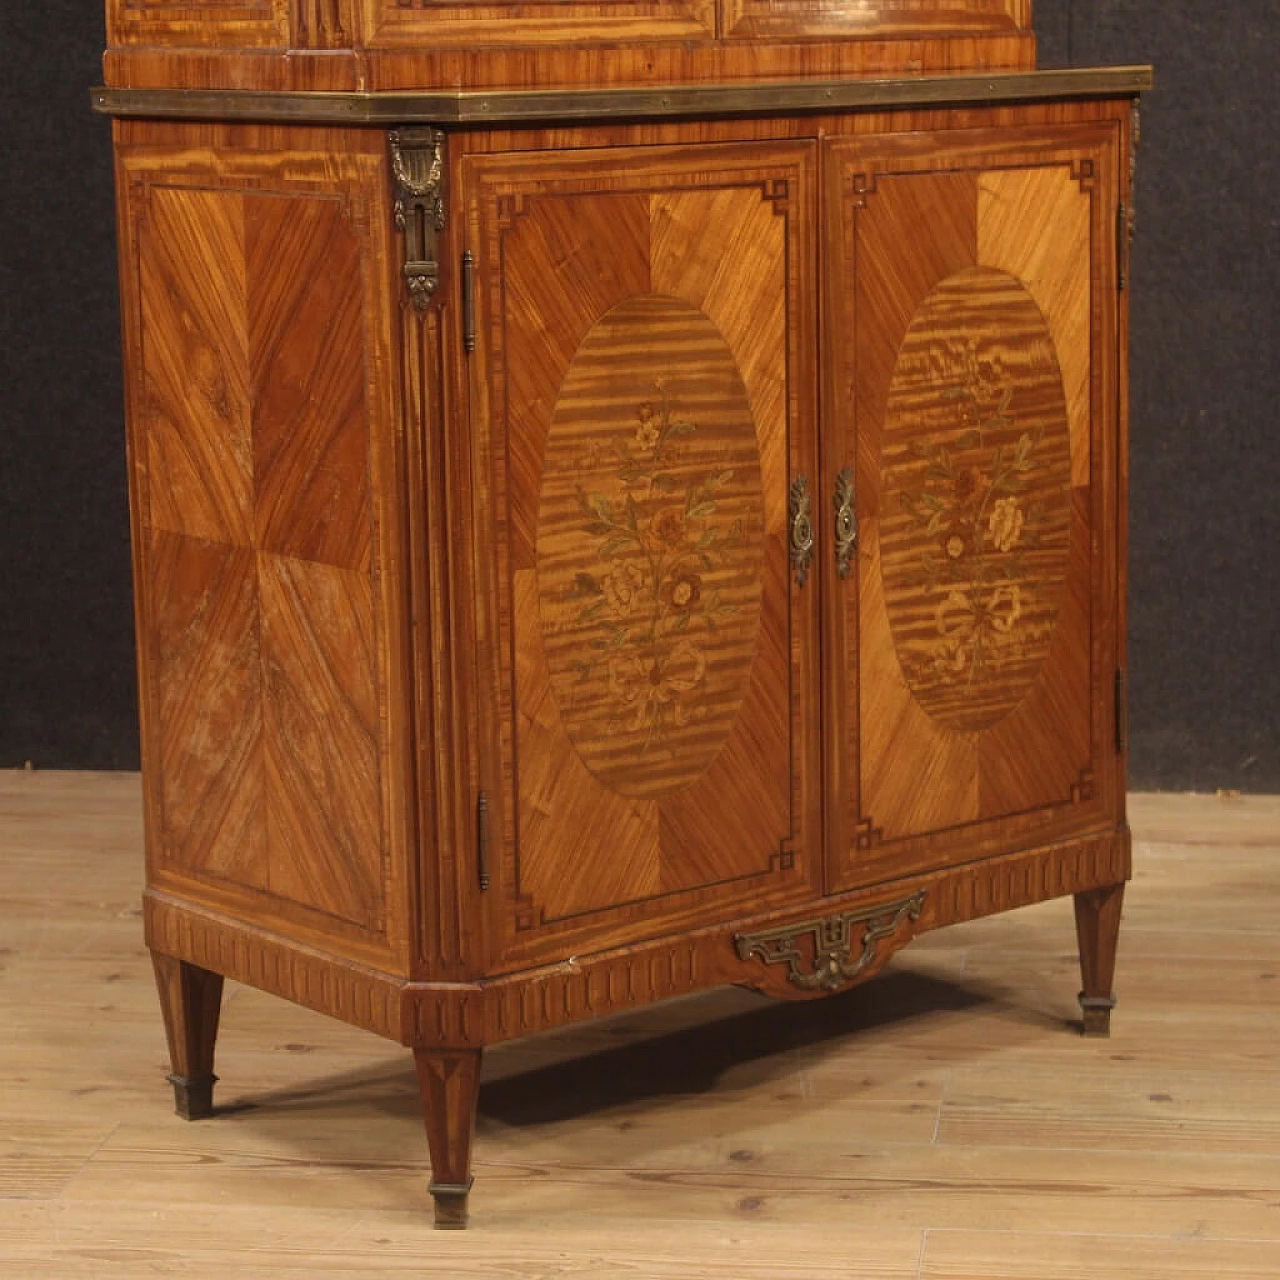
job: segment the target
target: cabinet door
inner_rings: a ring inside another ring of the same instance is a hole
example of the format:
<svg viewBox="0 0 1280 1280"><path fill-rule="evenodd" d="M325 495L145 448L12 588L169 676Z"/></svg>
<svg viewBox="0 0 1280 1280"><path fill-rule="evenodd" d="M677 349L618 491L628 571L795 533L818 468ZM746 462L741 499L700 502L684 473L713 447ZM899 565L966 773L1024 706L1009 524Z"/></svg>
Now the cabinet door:
<svg viewBox="0 0 1280 1280"><path fill-rule="evenodd" d="M814 477L811 254L813 148L808 144L619 148L475 158L463 162L471 242L476 248L480 324L471 384L492 615L481 621L491 636L490 693L495 833L502 832L497 900L503 965L615 944L811 893L817 812L815 584L801 585L790 554L792 487Z"/></svg>
<svg viewBox="0 0 1280 1280"><path fill-rule="evenodd" d="M828 297L832 347L828 477L848 467L860 538L845 577L829 573L842 719L834 746L834 881L841 885L869 883L1106 825L1118 810L1114 706L1117 596L1116 149L1114 125L969 129L832 141L826 194L830 226Z"/></svg>

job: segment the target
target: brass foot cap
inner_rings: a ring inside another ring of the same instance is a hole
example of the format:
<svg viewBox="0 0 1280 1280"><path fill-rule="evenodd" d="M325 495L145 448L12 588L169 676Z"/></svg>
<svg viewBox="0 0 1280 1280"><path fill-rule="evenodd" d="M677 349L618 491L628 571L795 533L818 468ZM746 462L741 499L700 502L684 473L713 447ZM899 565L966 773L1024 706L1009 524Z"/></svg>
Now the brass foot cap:
<svg viewBox="0 0 1280 1280"><path fill-rule="evenodd" d="M218 1077L212 1074L206 1076L191 1078L171 1074L167 1078L174 1088L176 1114L187 1120L195 1120L209 1117L213 1113L212 1092Z"/></svg>
<svg viewBox="0 0 1280 1280"><path fill-rule="evenodd" d="M1082 1012L1082 1035L1091 1038L1108 1038L1110 1034L1110 1016L1116 1004L1115 996L1105 997L1091 997L1080 993L1079 1000Z"/></svg>
<svg viewBox="0 0 1280 1280"><path fill-rule="evenodd" d="M468 1195L474 1180L470 1180L465 1184L430 1183L429 1189L434 1201L434 1227L438 1230L464 1230L468 1222Z"/></svg>

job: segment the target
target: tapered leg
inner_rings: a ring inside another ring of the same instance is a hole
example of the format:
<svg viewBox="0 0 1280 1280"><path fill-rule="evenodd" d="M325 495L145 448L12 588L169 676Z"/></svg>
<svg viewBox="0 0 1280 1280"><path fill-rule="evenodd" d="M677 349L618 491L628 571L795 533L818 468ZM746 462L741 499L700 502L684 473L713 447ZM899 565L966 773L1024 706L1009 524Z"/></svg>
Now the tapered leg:
<svg viewBox="0 0 1280 1280"><path fill-rule="evenodd" d="M419 1080L432 1166L432 1179L429 1189L435 1202L435 1225L437 1229L464 1229L467 1223L467 1199L472 1183L470 1164L479 1088L481 1050L417 1049L414 1053Z"/></svg>
<svg viewBox="0 0 1280 1280"><path fill-rule="evenodd" d="M1115 885L1075 894L1075 914L1083 987L1079 998L1083 1016L1082 1025L1083 1035L1106 1038L1110 1033L1110 1016L1116 1002L1113 990L1113 982L1122 905L1125 885Z"/></svg>
<svg viewBox="0 0 1280 1280"><path fill-rule="evenodd" d="M223 976L169 956L153 952L152 957L170 1054L172 1072L168 1078L174 1087L176 1113L188 1120L204 1118L212 1113L212 1091L216 1078L213 1072L214 1051L219 1019Z"/></svg>

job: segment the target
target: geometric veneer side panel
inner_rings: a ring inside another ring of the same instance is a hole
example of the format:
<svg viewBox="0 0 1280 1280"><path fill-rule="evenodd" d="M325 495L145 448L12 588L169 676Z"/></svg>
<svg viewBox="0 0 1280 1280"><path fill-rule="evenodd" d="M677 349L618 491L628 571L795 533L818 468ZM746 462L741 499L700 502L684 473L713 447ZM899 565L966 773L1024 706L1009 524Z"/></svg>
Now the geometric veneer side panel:
<svg viewBox="0 0 1280 1280"><path fill-rule="evenodd" d="M261 555L260 582L263 625L265 789L271 892L373 930L380 930L384 908L378 801L380 792L370 584L367 576L298 560Z"/></svg>
<svg viewBox="0 0 1280 1280"><path fill-rule="evenodd" d="M251 550L155 531L149 542L149 637L158 737L158 771L153 781L161 791L161 851L165 859L231 882L266 889L268 876L262 769L261 657L256 558Z"/></svg>
<svg viewBox="0 0 1280 1280"><path fill-rule="evenodd" d="M140 645L152 884L181 883L184 895L251 923L397 970L407 963L408 765L404 586L382 564L400 558L400 436L391 379L395 300L390 295L386 160L378 135L335 132L332 153L309 153L287 129L243 127L258 146L221 148L182 126L143 125L152 145L120 148L126 339L137 374L130 401Z"/></svg>
<svg viewBox="0 0 1280 1280"><path fill-rule="evenodd" d="M368 411L362 326L360 245L337 198L246 198L246 323L251 403L256 538L261 550L369 574L371 538Z"/></svg>

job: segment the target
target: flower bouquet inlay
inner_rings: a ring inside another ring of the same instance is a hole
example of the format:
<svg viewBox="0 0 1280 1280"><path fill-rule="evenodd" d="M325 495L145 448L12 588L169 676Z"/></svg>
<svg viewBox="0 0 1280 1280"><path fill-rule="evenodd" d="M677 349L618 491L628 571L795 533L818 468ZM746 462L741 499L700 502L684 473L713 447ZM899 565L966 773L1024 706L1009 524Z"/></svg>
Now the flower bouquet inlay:
<svg viewBox="0 0 1280 1280"><path fill-rule="evenodd" d="M945 280L927 299L909 328L895 371L885 427L881 545L887 608L902 671L918 702L937 720L955 729L986 729L1016 706L1047 656L1058 608L1070 538L1070 451L1062 377L1043 317L1027 290L1004 273L976 268Z"/></svg>
<svg viewBox="0 0 1280 1280"><path fill-rule="evenodd" d="M561 719L587 766L621 792L652 795L692 781L714 757L732 724L749 670L758 624L760 540L763 526L758 454L745 390L723 340L703 315L672 298L637 298L600 321L579 352L558 401L544 482L539 544L539 596L548 661Z"/></svg>

